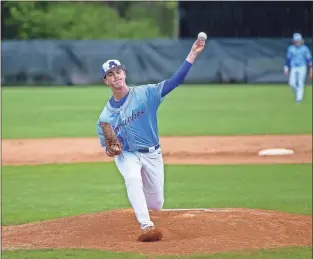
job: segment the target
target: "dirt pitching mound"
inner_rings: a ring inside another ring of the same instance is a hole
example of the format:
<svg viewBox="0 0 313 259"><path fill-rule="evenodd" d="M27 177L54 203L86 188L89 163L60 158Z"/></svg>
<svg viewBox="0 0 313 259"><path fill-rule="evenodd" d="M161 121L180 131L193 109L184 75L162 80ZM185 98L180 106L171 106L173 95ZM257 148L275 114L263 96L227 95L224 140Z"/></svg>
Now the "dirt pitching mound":
<svg viewBox="0 0 313 259"><path fill-rule="evenodd" d="M16 226L2 227L2 246L3 250L14 249L59 248L88 248L115 251L134 252L148 254L179 254L210 253L232 251L246 249L273 248L287 246L312 246L312 217L308 216L269 211L242 209L213 209L208 211L202 210L165 211L151 212L152 220L163 230L164 240L154 243L140 243L136 241L139 232L138 225L132 210L118 210L78 216Z"/></svg>
<svg viewBox="0 0 313 259"><path fill-rule="evenodd" d="M161 137L160 141L165 164L261 164L286 163L312 163L312 135L298 135L266 136L212 136L190 137ZM107 157L104 153L104 149L100 147L98 138L78 138L68 139L65 138L61 139L48 139L2 140L2 161L3 165L35 164L89 162L110 162L114 159ZM268 148L285 148L294 150L296 154L284 156L258 157L258 151Z"/></svg>

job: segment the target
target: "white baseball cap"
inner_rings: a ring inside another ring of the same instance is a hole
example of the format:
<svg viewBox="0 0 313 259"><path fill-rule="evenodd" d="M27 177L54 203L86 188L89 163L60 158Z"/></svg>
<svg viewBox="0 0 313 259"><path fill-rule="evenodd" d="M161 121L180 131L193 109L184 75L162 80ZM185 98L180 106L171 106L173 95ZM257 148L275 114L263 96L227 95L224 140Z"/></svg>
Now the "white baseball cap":
<svg viewBox="0 0 313 259"><path fill-rule="evenodd" d="M108 60L104 63L103 64L101 70L102 74L102 78L104 78L108 73L114 69L120 68L124 69L124 66L119 62L121 61L110 59L112 60Z"/></svg>
<svg viewBox="0 0 313 259"><path fill-rule="evenodd" d="M302 41L302 35L299 33L294 33L293 36L293 41Z"/></svg>

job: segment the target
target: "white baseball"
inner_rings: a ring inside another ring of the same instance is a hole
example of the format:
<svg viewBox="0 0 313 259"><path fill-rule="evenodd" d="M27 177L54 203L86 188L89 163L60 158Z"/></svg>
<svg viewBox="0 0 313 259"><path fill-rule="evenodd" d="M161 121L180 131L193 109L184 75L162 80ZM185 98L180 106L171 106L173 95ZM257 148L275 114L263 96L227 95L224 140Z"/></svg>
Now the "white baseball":
<svg viewBox="0 0 313 259"><path fill-rule="evenodd" d="M198 34L198 38L205 41L207 38L207 36L205 32L201 32Z"/></svg>

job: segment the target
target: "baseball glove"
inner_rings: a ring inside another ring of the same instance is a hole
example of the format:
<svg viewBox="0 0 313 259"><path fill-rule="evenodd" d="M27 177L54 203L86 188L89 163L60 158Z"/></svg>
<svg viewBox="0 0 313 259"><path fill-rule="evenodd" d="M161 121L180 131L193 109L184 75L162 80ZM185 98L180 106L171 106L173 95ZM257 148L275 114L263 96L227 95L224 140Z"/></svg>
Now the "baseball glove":
<svg viewBox="0 0 313 259"><path fill-rule="evenodd" d="M105 138L105 141L107 149L107 154L110 156L120 155L122 152L122 146L117 137L112 127L109 123L102 122L101 125L102 130Z"/></svg>

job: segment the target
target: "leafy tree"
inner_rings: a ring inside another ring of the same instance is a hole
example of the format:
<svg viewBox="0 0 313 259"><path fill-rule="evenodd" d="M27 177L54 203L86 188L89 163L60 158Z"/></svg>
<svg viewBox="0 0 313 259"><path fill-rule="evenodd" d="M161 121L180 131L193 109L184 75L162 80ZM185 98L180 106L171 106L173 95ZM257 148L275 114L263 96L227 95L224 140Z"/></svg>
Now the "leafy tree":
<svg viewBox="0 0 313 259"><path fill-rule="evenodd" d="M110 7L104 2L4 2L2 6L2 10L4 14L3 21L3 38L31 39L70 39L74 40L85 39L138 39L167 37L171 36L173 26L167 21L172 19L172 14L175 7L171 9L165 7L164 3L156 3L160 8L153 9L149 12L142 8L143 4L149 7L149 5L141 2L128 4L117 2L115 8ZM166 10L172 10L167 12Z"/></svg>

